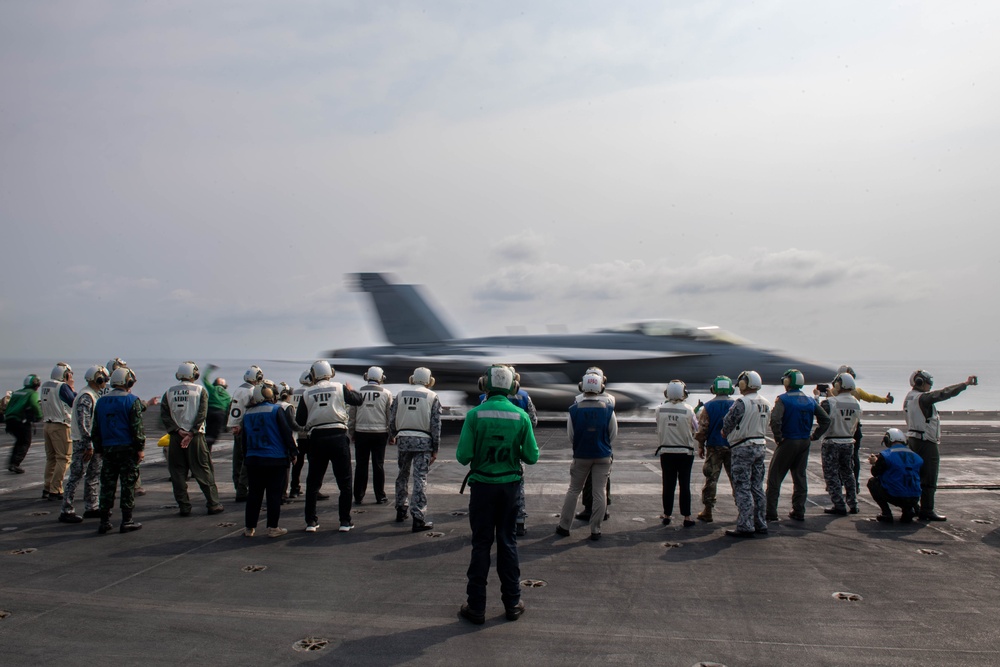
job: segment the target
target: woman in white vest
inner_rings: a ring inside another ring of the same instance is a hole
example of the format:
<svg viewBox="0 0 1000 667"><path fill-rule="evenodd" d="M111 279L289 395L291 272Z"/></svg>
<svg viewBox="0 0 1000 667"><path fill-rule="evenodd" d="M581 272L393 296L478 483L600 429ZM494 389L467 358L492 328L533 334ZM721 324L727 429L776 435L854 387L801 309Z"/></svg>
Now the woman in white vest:
<svg viewBox="0 0 1000 667"><path fill-rule="evenodd" d="M695 522L691 516L690 478L696 445L694 435L698 428L697 420L693 408L684 402L688 395L685 384L679 380L671 380L664 392L667 401L658 407L656 413L656 429L662 477L663 526L671 523L674 498L674 489L679 484L680 511L684 518L683 523L684 527L694 526Z"/></svg>

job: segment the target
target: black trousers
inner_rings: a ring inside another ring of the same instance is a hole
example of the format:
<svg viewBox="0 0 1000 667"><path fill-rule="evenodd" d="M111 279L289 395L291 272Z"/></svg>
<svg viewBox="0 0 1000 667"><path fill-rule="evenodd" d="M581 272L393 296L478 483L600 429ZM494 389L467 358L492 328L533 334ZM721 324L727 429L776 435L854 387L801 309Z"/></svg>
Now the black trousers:
<svg viewBox="0 0 1000 667"><path fill-rule="evenodd" d="M907 441L907 446L924 460L920 472L921 494L920 513L929 513L935 510L935 497L939 472L940 458L938 444L933 442L910 436Z"/></svg>
<svg viewBox="0 0 1000 667"><path fill-rule="evenodd" d="M206 441L210 449L217 440L225 426L228 416L228 411L224 410L209 408L208 411L205 425L206 429L205 435Z"/></svg>
<svg viewBox="0 0 1000 667"><path fill-rule="evenodd" d="M9 464L11 466L19 466L26 456L31 444L32 430L32 426L31 422L23 421L16 419L6 420L5 427L7 433L11 434L15 439L12 449Z"/></svg>
<svg viewBox="0 0 1000 667"><path fill-rule="evenodd" d="M352 489L352 477L350 444L346 429L321 429L312 431L309 440L309 466L306 485L305 518L307 524L318 520L316 513L317 496L328 466L331 465L339 490L339 518L342 526L351 523Z"/></svg>
<svg viewBox="0 0 1000 667"><path fill-rule="evenodd" d="M258 523L263 500L266 492L267 502L267 528L277 527L280 518L281 498L284 488L284 483L288 468L287 461L282 460L280 464L261 463L248 459L245 464L248 476L248 494L245 511L245 527L250 528L256 528Z"/></svg>
<svg viewBox="0 0 1000 667"><path fill-rule="evenodd" d="M662 453L660 457L662 476L662 499L664 516L672 516L674 501L674 488L680 483L680 512L682 516L690 516L691 510L690 478L694 456L680 453Z"/></svg>
<svg viewBox="0 0 1000 667"><path fill-rule="evenodd" d="M355 467L353 491L354 497L358 502L362 501L367 490L368 482L368 468L370 459L372 470L372 483L373 491L376 501L386 498L384 487L385 481L384 463L385 451L388 437L388 433L355 432Z"/></svg>
<svg viewBox="0 0 1000 667"><path fill-rule="evenodd" d="M892 516L892 511L889 505L895 505L904 509L909 508L915 513L920 499L916 497L907 498L897 497L889 494L882 485L879 477L870 477L866 483L873 499L879 506L883 515L888 516Z"/></svg>
<svg viewBox="0 0 1000 667"><path fill-rule="evenodd" d="M487 582L490 567L492 546L495 540L497 544L496 570L500 581L501 599L505 608L515 607L520 600L520 573L515 531L519 482L500 484L491 484L476 482L470 485L469 518L472 535L472 553L468 570L467 601L469 608L474 612L480 613L485 610Z"/></svg>
<svg viewBox="0 0 1000 667"><path fill-rule="evenodd" d="M301 492L300 478L306 459L308 452L309 442L308 437L304 434L300 434L297 439L297 446L299 453L294 464L291 469L290 491L297 493Z"/></svg>

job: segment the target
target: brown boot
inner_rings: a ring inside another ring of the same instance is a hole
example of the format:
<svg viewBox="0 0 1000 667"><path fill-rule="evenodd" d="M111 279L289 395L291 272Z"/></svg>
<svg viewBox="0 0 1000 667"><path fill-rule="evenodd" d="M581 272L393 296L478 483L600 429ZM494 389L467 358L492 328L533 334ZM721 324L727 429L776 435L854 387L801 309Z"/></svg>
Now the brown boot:
<svg viewBox="0 0 1000 667"><path fill-rule="evenodd" d="M697 516L698 520L707 523L713 522L712 508L706 506Z"/></svg>

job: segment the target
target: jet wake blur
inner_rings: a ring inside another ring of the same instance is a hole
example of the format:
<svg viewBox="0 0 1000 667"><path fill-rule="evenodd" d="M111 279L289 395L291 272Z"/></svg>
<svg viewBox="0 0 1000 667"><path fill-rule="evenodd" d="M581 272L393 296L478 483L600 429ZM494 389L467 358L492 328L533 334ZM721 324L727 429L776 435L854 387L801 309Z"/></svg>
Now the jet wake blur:
<svg viewBox="0 0 1000 667"><path fill-rule="evenodd" d="M404 382L418 365L432 369L438 388L465 392L471 405L479 402L478 378L491 363L509 363L515 365L538 410L567 410L577 392L576 384L589 366L600 366L610 381L609 391L617 396L618 410L635 409L651 402L652 397L613 386L617 383L662 384L680 378L693 390L705 387L720 373L734 378L745 369L757 370L767 382L777 383L787 368L799 368L807 377L826 382L836 374L833 368L756 347L718 328L673 320L647 320L586 333L530 334L467 338L456 337L421 295L417 285L393 284L382 273L352 273L353 287L370 295L388 345L331 350L321 353L339 370L360 375L371 365L383 367L391 382Z"/></svg>

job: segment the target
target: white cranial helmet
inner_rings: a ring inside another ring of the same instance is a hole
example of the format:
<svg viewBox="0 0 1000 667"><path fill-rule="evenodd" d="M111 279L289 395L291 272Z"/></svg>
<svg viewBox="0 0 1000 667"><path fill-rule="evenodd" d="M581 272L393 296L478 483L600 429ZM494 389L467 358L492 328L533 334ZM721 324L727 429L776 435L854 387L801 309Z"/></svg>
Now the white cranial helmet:
<svg viewBox="0 0 1000 667"><path fill-rule="evenodd" d="M70 366L64 362L58 362L51 372L50 375L51 380L61 381L63 382L67 381L68 377L72 372L72 370Z"/></svg>
<svg viewBox="0 0 1000 667"><path fill-rule="evenodd" d="M597 373L587 372L582 379L579 388L585 393L601 393L604 388L604 384L603 377Z"/></svg>
<svg viewBox="0 0 1000 667"><path fill-rule="evenodd" d="M409 379L410 384L419 384L429 388L433 387L435 380L432 375L430 369L423 367L417 367Z"/></svg>
<svg viewBox="0 0 1000 667"><path fill-rule="evenodd" d="M114 387L131 388L136 382L136 375L131 369L126 366L121 366L112 373L110 380L111 386Z"/></svg>
<svg viewBox="0 0 1000 667"><path fill-rule="evenodd" d="M667 386L665 392L665 396L668 400L675 401L680 401L685 399L688 395L685 384L679 380L672 380Z"/></svg>
<svg viewBox="0 0 1000 667"><path fill-rule="evenodd" d="M96 365L89 367L85 373L85 381L89 383L93 383L97 384L103 382L108 382L110 378L108 371L104 366Z"/></svg>
<svg viewBox="0 0 1000 667"><path fill-rule="evenodd" d="M180 364L175 374L176 379L180 381L196 381L200 376L200 370L197 364L192 361L185 361Z"/></svg>
<svg viewBox="0 0 1000 667"><path fill-rule="evenodd" d="M748 371L744 371L737 377L737 384L744 383L748 389L756 390L762 388L762 377L755 371L752 370Z"/></svg>
<svg viewBox="0 0 1000 667"><path fill-rule="evenodd" d="M856 387L856 383L853 376L847 372L839 373L834 380L833 384L839 384L842 391L849 392L854 391Z"/></svg>
<svg viewBox="0 0 1000 667"><path fill-rule="evenodd" d="M383 369L377 366L371 366L364 375L364 381L381 384L384 380L385 375Z"/></svg>
<svg viewBox="0 0 1000 667"><path fill-rule="evenodd" d="M328 380L335 376L335 372L328 361L324 360L317 360L312 365L310 371L312 379L314 383L323 380Z"/></svg>
<svg viewBox="0 0 1000 667"><path fill-rule="evenodd" d="M907 439L903 431L897 428L890 428L885 432L882 442L884 446L890 446L897 443L906 443Z"/></svg>
<svg viewBox="0 0 1000 667"><path fill-rule="evenodd" d="M256 385L263 381L264 377L262 369L256 365L251 365L244 374L244 381L250 384Z"/></svg>
<svg viewBox="0 0 1000 667"><path fill-rule="evenodd" d="M302 386L308 387L313 385L313 382L310 369L302 373L299 378L299 381Z"/></svg>

